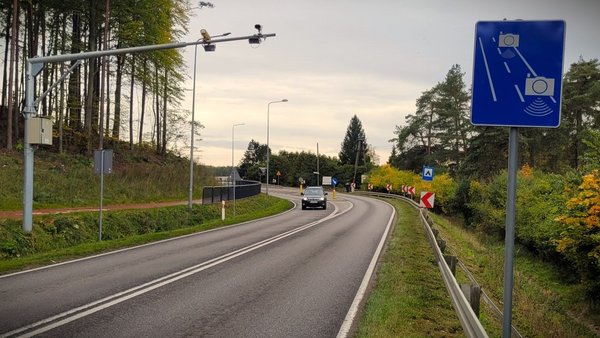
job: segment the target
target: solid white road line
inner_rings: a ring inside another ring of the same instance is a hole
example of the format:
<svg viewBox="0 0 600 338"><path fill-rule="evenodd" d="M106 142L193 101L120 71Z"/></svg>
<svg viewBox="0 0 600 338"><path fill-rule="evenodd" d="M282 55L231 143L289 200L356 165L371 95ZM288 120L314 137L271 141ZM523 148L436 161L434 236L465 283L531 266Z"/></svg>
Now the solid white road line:
<svg viewBox="0 0 600 338"><path fill-rule="evenodd" d="M364 276L360 286L336 337L339 338L347 338L355 318L358 313L359 307L366 293L367 288L375 269L377 262L378 261L396 213L395 208L389 202L388 204L392 209L392 214L390 218L376 250L374 254L367 270Z"/></svg>

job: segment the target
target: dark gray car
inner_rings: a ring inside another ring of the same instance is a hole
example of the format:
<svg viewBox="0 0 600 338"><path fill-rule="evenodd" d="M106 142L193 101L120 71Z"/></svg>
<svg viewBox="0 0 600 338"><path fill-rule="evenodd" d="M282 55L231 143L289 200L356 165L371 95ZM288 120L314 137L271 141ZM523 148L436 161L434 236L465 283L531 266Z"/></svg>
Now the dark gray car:
<svg viewBox="0 0 600 338"><path fill-rule="evenodd" d="M326 196L327 194L322 187L318 186L310 186L305 188L304 192L301 194L303 195L302 202L302 209L304 210L308 208L323 208L325 211L327 207L327 200Z"/></svg>

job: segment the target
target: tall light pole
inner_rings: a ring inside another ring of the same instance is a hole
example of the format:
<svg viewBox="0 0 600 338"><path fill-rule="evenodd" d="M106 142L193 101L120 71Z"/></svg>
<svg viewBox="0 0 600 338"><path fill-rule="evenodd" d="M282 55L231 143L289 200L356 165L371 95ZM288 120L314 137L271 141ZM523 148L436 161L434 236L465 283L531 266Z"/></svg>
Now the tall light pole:
<svg viewBox="0 0 600 338"><path fill-rule="evenodd" d="M270 105L274 103L278 103L287 102L289 101L286 99L281 99L283 100L269 102L268 104L267 113L267 158L266 163L267 161L266 178L266 195L270 194L269 193L268 189L269 185L269 163L270 158L269 137L269 117Z"/></svg>
<svg viewBox="0 0 600 338"><path fill-rule="evenodd" d="M233 184L233 215L235 218L236 214L236 180L234 166L234 152L235 132L235 127L245 125L245 123L241 123L237 124L233 124L232 127L232 166L231 173Z"/></svg>
<svg viewBox="0 0 600 338"><path fill-rule="evenodd" d="M357 167L359 155L359 153L362 149L361 143L365 140L363 138L359 138L358 141L356 154L355 161L354 173L352 182L356 185L356 179Z"/></svg>
<svg viewBox="0 0 600 338"><path fill-rule="evenodd" d="M193 192L193 186L194 148L194 139L195 117L196 77L197 55L197 50L198 44L194 44L194 55L193 76L192 99L191 124L190 159L189 190L188 203L188 207L190 211L192 210ZM203 34L207 34L205 30L202 30L203 38L198 39L197 42L201 41L206 42L211 40L209 35L208 38ZM228 32L214 37L220 37L232 34Z"/></svg>

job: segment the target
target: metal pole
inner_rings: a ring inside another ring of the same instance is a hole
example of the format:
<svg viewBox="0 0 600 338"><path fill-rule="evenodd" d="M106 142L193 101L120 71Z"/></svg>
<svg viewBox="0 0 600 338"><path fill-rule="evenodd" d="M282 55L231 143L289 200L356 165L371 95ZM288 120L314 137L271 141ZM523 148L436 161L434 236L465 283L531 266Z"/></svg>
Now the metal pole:
<svg viewBox="0 0 600 338"><path fill-rule="evenodd" d="M270 158L269 137L269 114L270 104L275 102L270 102L268 103L267 114L267 148L266 150L267 154L266 165L266 194L268 197L269 193L269 164Z"/></svg>
<svg viewBox="0 0 600 338"><path fill-rule="evenodd" d="M246 125L243 123L240 124L233 124L232 127L232 168L231 172L233 184L233 216L235 219L236 213L236 180L234 166L234 139L235 141L234 135L234 131L236 126Z"/></svg>
<svg viewBox="0 0 600 338"><path fill-rule="evenodd" d="M235 127L235 123L232 127L232 168L231 173L233 184L233 216L235 219L236 215L236 182L234 168L234 133Z"/></svg>
<svg viewBox="0 0 600 338"><path fill-rule="evenodd" d="M357 168L359 152L361 148L361 144L362 140L360 137L358 140L356 155L355 160L355 166L354 170L353 181L352 182L356 184L355 181L356 183L355 177L356 179Z"/></svg>
<svg viewBox="0 0 600 338"><path fill-rule="evenodd" d="M513 283L513 269L514 249L516 202L517 175L518 165L518 128L514 127L510 127L509 134L509 147L508 170L507 198L506 215L505 246L504 287L504 294L503 299L504 303L503 310L503 338L511 338L512 297Z"/></svg>
<svg viewBox="0 0 600 338"><path fill-rule="evenodd" d="M25 129L24 132L24 164L23 213L23 231L28 233L32 231L32 219L33 187L34 151L32 146L29 142L29 131L28 125L31 117L32 117L36 114L33 97L34 89L34 82L33 65L29 62L27 63L26 78L26 86L24 116Z"/></svg>
<svg viewBox="0 0 600 338"><path fill-rule="evenodd" d="M316 185L318 186L320 185L319 178L320 174L319 161L319 145L317 141L317 180Z"/></svg>
<svg viewBox="0 0 600 338"><path fill-rule="evenodd" d="M270 104L276 103L287 102L289 101L286 99L281 99L283 100L269 102L268 104L267 113L267 156L266 183L266 195L269 195L269 189L268 191L269 185L269 166L270 158L269 137L269 128Z"/></svg>
<svg viewBox="0 0 600 338"><path fill-rule="evenodd" d="M103 240L102 239L102 231L103 209L103 200L104 178L104 160L105 150L103 149L101 150L100 169L100 198L99 219L99 241Z"/></svg>
<svg viewBox="0 0 600 338"><path fill-rule="evenodd" d="M197 47L199 45L195 44L194 55L193 78L193 86L192 90L193 94L192 101L191 124L190 162L189 175L189 187L188 208L191 212L192 209L193 191L193 171L194 163L193 159L194 155L194 139L195 109L195 97L196 81Z"/></svg>

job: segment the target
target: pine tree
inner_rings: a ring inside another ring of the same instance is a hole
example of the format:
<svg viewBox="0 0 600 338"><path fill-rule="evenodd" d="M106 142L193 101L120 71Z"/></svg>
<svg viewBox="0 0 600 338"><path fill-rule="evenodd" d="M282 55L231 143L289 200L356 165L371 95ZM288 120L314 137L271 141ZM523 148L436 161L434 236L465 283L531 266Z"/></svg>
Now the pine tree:
<svg viewBox="0 0 600 338"><path fill-rule="evenodd" d="M341 145L341 150L339 154L339 160L341 164L355 164L357 154L358 152L358 163L361 164L370 161L367 154L367 140L361 122L355 114L351 120L344 139Z"/></svg>

